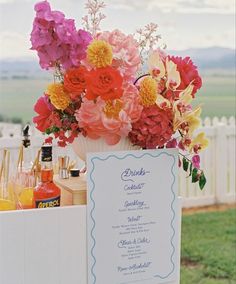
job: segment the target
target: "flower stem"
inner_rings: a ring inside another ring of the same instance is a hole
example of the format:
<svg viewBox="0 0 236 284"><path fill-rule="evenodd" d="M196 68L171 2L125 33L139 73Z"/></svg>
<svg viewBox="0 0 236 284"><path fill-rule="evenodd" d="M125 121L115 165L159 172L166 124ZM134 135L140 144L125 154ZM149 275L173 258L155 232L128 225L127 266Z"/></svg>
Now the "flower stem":
<svg viewBox="0 0 236 284"><path fill-rule="evenodd" d="M142 78L147 76L151 76L150 75L149 73L142 75L137 78L134 83L135 86L137 82Z"/></svg>

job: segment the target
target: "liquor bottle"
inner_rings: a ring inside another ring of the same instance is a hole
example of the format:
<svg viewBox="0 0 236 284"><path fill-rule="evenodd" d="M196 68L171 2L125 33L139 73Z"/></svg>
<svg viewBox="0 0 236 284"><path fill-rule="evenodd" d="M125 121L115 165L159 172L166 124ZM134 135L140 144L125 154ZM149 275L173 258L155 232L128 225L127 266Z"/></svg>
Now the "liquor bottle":
<svg viewBox="0 0 236 284"><path fill-rule="evenodd" d="M41 180L34 190L34 195L33 199L34 207L37 208L41 208L56 207L60 206L60 200L61 192L60 188L55 185L53 181L53 175L52 154L52 145L47 144L42 146L41 155Z"/></svg>
<svg viewBox="0 0 236 284"><path fill-rule="evenodd" d="M29 125L26 125L23 130L22 135L23 133L23 138L22 142L23 148L23 159L21 167L21 170L24 172L29 172L31 169L33 164L32 159L32 150L30 138L29 131Z"/></svg>
<svg viewBox="0 0 236 284"><path fill-rule="evenodd" d="M18 205L19 209L28 209L32 208L33 196L33 192L35 184L35 178L34 173L32 170L33 163L32 160L32 150L29 132L29 125L26 125L23 130L22 135L23 135L21 156L19 162L20 162L18 166L16 179L15 182L15 190L18 196Z"/></svg>

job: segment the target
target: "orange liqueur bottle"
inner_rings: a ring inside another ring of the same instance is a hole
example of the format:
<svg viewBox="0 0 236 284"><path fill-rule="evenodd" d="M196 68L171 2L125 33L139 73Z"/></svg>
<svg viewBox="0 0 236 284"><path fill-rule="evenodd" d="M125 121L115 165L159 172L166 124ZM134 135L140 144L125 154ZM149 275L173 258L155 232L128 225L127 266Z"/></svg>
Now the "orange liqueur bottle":
<svg viewBox="0 0 236 284"><path fill-rule="evenodd" d="M41 160L41 180L34 190L34 207L37 208L41 208L56 207L60 206L60 202L61 190L54 184L53 179L52 155L52 145L43 145L42 147Z"/></svg>

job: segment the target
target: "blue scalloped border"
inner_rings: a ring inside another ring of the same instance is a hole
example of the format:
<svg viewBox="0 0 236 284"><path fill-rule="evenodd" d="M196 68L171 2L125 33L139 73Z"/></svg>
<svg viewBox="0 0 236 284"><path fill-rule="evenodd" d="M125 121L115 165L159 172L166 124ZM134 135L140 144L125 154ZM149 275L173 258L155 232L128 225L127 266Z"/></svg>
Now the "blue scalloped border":
<svg viewBox="0 0 236 284"><path fill-rule="evenodd" d="M91 268L91 274L93 277L93 284L95 284L97 280L94 270L96 263L96 258L94 254L94 249L96 245L96 241L94 236L93 234L95 229L96 223L93 214L94 211L96 206L93 197L93 193L95 189L95 184L92 175L95 169L95 166L94 161L96 160L105 161L109 159L110 158L115 158L121 160L122 160L130 156L139 159L147 155L156 158L164 154L173 158L173 164L171 168L171 172L173 177L173 181L171 186L171 190L173 195L173 199L171 203L171 209L173 213L173 217L171 221L170 225L173 231L173 234L171 238L171 245L173 249L170 259L170 260L172 264L172 268L170 272L166 275L164 276L158 275L158 274L153 276L156 278L165 279L171 275L174 272L175 268L175 264L173 260L173 259L175 252L175 247L173 243L173 239L174 239L176 233L173 225L176 215L173 207L176 197L173 187L175 183L176 180L174 172L174 168L176 161L176 157L173 155L166 152L162 152L155 155L154 155L150 153L144 153L140 155L142 156L137 156L133 154L125 154L125 156L121 157L117 157L116 155L112 154L108 155L106 158L94 157L91 159L92 169L89 176L90 180L92 183L92 189L90 193L90 199L92 202L92 208L89 214L91 218L93 223L92 228L90 232L90 235L93 241L93 244L91 250L91 255L93 259L93 264Z"/></svg>

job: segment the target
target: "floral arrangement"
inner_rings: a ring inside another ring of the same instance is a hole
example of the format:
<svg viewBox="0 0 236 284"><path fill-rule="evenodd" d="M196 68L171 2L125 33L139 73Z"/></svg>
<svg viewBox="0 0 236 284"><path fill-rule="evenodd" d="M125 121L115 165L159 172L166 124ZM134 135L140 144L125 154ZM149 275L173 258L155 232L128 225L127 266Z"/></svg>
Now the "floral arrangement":
<svg viewBox="0 0 236 284"><path fill-rule="evenodd" d="M203 172L200 168L200 159L199 152L207 147L208 142L203 132L195 136L195 131L200 123L201 107L193 108L191 104L202 85L202 81L197 69L189 57L182 58L168 55L159 45L160 37L157 33L157 25L151 24L137 31L136 35L126 35L118 30L104 32L100 30L100 22L106 17L100 12L106 5L98 0L88 0L86 6L88 13L83 19L84 28L77 30L73 19L66 19L63 13L51 10L50 4L46 1L40 2L35 5L36 14L31 35L32 49L37 51L40 65L43 69L53 70L54 80L47 88L43 96L39 98L35 105L34 109L37 115L33 120L39 130L58 139L58 144L63 147L80 135L95 139L103 137L108 145L114 145L121 139L125 137L130 140L132 144L144 149L166 148L175 147L180 149L180 163L192 178L192 182L199 182L200 188L204 187L206 180Z"/></svg>

